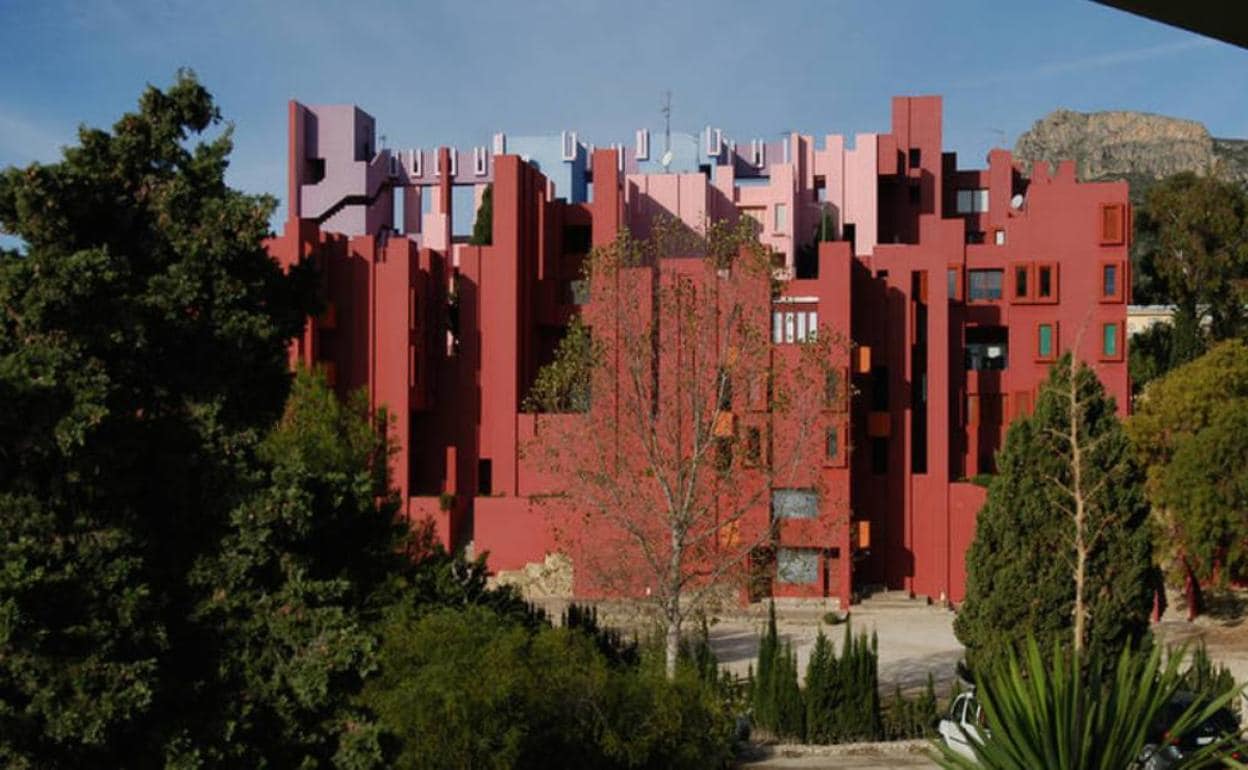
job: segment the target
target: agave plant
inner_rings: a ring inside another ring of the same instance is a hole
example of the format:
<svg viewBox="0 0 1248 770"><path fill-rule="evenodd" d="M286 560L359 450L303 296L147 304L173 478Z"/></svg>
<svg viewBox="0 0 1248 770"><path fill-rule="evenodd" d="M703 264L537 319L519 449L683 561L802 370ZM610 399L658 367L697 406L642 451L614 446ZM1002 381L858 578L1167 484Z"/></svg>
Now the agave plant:
<svg viewBox="0 0 1248 770"><path fill-rule="evenodd" d="M1138 766L1154 725L1182 684L1183 650L1164 660L1158 645L1149 652L1124 650L1110 673L1103 677L1094 674L1101 666L1082 666L1078 657L1056 647L1047 661L1034 639L1029 639L1021 662L1012 654L1008 665L980 677L977 696L986 719L986 735L966 735L976 759L960 757L943 744L938 744L940 766L949 770L1038 770L1126 770ZM1167 737L1176 740L1232 701L1238 688L1208 702L1194 701L1167 730ZM1225 748L1225 743L1214 742L1182 760L1182 767L1208 766ZM1228 759L1228 766L1241 767Z"/></svg>

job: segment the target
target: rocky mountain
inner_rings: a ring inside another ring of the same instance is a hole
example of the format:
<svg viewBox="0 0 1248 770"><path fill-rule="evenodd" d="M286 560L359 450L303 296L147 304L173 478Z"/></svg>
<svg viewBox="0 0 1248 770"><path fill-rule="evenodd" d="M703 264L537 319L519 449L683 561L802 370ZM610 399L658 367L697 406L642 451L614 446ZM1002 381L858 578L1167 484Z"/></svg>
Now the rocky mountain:
<svg viewBox="0 0 1248 770"><path fill-rule="evenodd" d="M1056 161L1062 159L1075 159L1078 177L1083 180L1128 179L1132 184L1132 197L1142 194L1151 182L1179 171L1192 171L1203 174L1217 168L1229 178L1248 184L1248 140L1213 138L1203 124L1195 121L1140 112L1120 111L1084 113L1067 110L1057 110L1042 118L1019 137L1014 149L1015 156L1029 168L1034 160Z"/></svg>

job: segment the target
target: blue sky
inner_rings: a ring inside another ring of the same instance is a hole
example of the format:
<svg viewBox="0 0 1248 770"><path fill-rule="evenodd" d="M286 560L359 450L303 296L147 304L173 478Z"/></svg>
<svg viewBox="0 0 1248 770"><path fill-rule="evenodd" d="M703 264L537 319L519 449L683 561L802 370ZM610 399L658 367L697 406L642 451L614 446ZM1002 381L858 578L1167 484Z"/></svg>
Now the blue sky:
<svg viewBox="0 0 1248 770"><path fill-rule="evenodd" d="M946 3L916 0L769 2L599 2L595 0L437 0L397 2L178 0L0 0L0 166L53 160L81 122L106 127L134 104L145 83L168 84L179 66L194 68L237 129L230 183L249 191L283 193L286 102L356 103L376 116L391 145L482 144L498 129L517 135L574 129L597 144L629 138L637 127L662 128L658 108L663 90L673 91L673 131L695 132L709 121L739 140L794 130L815 134L888 130L890 95L936 93L945 96L945 140L967 166L979 166L992 145L1010 145L1032 122L1054 108L1141 110L1197 119L1218 136L1248 137L1248 51L1081 0Z"/></svg>

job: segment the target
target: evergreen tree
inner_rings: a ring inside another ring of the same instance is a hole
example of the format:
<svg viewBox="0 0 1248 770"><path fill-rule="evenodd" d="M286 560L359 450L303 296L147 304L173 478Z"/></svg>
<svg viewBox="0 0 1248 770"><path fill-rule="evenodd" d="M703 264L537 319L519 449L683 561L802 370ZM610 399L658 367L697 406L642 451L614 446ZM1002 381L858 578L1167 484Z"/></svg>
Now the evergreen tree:
<svg viewBox="0 0 1248 770"><path fill-rule="evenodd" d="M755 720L758 725L771 729L777 724L777 711L774 699L774 682L776 662L780 652L774 602L770 602L767 628L759 643L756 674L753 680L752 699Z"/></svg>
<svg viewBox="0 0 1248 770"><path fill-rule="evenodd" d="M274 201L233 191L223 181L232 139L228 129L206 138L221 119L209 93L187 72L167 91L148 88L136 112L123 116L110 131L84 128L59 162L0 172L0 226L25 242L25 253L0 253L0 398L0 548L6 568L0 576L0 762L7 767L158 765L169 741L182 741L172 724L201 694L198 683L214 669L212 637L190 617L200 595L188 576L197 560L216 551L233 511L247 495L256 441L279 416L289 385L285 343L301 330L312 284L304 270L285 275L262 247Z"/></svg>
<svg viewBox="0 0 1248 770"><path fill-rule="evenodd" d="M841 686L836 655L833 645L821 629L818 634L808 665L806 674L807 738L811 743L831 743L835 741L836 729L834 715L844 696Z"/></svg>
<svg viewBox="0 0 1248 770"><path fill-rule="evenodd" d="M478 209L469 241L470 245L492 245L492 184L486 186L482 194L481 203Z"/></svg>
<svg viewBox="0 0 1248 770"><path fill-rule="evenodd" d="M1081 641L1103 660L1113 660L1122 647L1140 644L1147 636L1154 584L1151 541L1141 476L1111 399L1092 370L1083 365L1074 367L1068 355L1054 365L1037 401L1034 414L1011 424L984 507L979 514L976 536L967 557L967 597L955 621L955 631L976 670L1003 661L1008 650L1030 633L1043 645L1072 644L1080 607L1075 598L1081 544L1083 559L1083 612L1089 623ZM1074 510L1082 510L1083 526L1077 530ZM1070 439L1070 426L1076 427L1077 455Z"/></svg>

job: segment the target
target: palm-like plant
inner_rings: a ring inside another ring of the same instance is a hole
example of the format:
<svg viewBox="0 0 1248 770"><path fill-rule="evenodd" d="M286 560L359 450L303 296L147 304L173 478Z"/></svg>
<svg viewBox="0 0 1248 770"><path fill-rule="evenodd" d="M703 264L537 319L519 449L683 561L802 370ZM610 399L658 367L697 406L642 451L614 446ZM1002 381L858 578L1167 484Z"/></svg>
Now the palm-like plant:
<svg viewBox="0 0 1248 770"><path fill-rule="evenodd" d="M985 769L990 770L1125 770L1137 766L1153 726L1182 683L1183 651L1169 656L1165 661L1157 645L1149 653L1124 649L1112 671L1103 678L1094 673L1102 667L1081 665L1079 657L1056 647L1047 662L1034 639L1029 639L1022 662L1011 654L1009 665L982 675L977 694L988 726L985 737L966 736L977 759L962 758L941 743L936 761L947 770ZM1236 695L1238 688L1210 702L1194 702L1167 731L1169 738L1178 739L1229 703ZM1206 767L1225 747L1225 742L1216 742L1183 759L1182 767ZM1241 766L1226 760L1231 767Z"/></svg>

